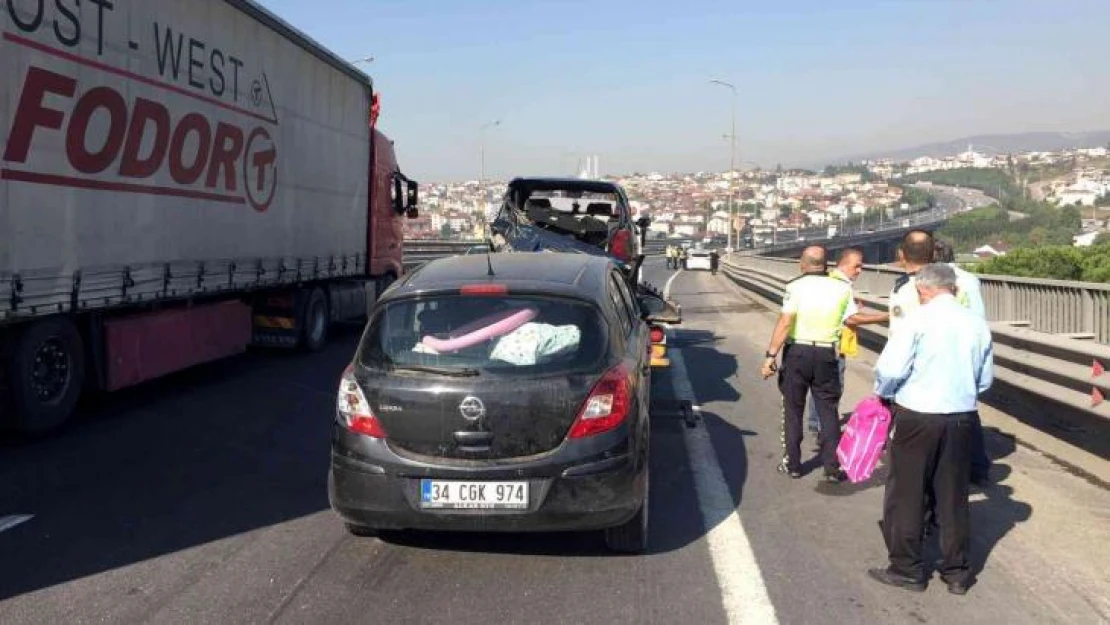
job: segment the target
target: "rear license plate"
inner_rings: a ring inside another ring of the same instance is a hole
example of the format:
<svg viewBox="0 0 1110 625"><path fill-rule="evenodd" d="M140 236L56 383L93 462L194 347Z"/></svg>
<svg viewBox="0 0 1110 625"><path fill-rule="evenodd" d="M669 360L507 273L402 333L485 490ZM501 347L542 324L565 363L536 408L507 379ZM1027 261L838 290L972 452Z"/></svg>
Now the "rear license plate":
<svg viewBox="0 0 1110 625"><path fill-rule="evenodd" d="M425 508L454 509L526 509L528 505L528 482L483 482L449 481L422 479L421 484L421 506Z"/></svg>

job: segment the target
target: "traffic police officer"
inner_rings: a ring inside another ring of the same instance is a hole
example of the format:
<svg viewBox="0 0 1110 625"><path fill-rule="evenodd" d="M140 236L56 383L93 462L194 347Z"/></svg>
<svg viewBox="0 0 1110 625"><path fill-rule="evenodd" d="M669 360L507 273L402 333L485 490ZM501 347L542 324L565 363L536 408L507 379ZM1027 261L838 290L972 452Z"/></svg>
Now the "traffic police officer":
<svg viewBox="0 0 1110 625"><path fill-rule="evenodd" d="M931 233L919 230L907 232L900 246L903 269L907 272L896 280L889 298L889 334L892 336L900 330L910 313L921 306L915 283L915 277L918 270L933 262L934 242Z"/></svg>
<svg viewBox="0 0 1110 625"><path fill-rule="evenodd" d="M826 434L820 437L822 461L826 480L835 483L845 480L836 455L840 432L836 411L843 391L840 380L837 348L840 332L845 320L857 312L850 284L827 275L825 249L819 246L810 246L803 251L800 261L802 275L787 284L784 295L782 312L771 338L761 371L765 380L778 371L778 382L783 402L783 435L784 455L778 470L796 479L801 477L800 445L803 433L802 419L807 395L812 391L816 399L822 429ZM781 369L775 365L780 349L782 353Z"/></svg>

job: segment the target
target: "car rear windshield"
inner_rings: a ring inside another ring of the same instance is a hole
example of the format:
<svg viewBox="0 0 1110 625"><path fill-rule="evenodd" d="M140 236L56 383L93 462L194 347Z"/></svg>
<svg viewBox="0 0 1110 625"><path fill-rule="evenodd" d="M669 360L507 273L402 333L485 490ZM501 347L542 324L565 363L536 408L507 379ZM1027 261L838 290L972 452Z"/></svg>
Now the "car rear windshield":
<svg viewBox="0 0 1110 625"><path fill-rule="evenodd" d="M440 295L399 300L389 304L375 316L360 349L360 363L371 369L409 368L449 372L453 371L510 375L532 375L596 369L603 358L608 344L606 325L598 310L588 303L571 299L539 296L510 295L489 296Z"/></svg>

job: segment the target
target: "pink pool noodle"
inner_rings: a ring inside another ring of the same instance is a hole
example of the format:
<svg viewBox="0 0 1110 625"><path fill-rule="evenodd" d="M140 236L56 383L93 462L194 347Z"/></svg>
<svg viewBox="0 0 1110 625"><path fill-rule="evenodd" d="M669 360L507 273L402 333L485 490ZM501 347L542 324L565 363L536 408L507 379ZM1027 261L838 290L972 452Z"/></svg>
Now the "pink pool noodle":
<svg viewBox="0 0 1110 625"><path fill-rule="evenodd" d="M460 328L462 332L482 323L489 324L462 335L445 339L440 339L433 336L426 336L422 338L422 343L438 352L451 352L466 348L486 340L509 333L536 317L538 311L532 307L513 312L502 313L484 318Z"/></svg>

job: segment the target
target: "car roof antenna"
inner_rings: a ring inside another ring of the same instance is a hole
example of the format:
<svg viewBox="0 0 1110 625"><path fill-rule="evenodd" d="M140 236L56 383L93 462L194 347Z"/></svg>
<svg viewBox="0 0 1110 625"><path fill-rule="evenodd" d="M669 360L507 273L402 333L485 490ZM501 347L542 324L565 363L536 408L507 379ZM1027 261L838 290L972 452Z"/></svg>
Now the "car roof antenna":
<svg viewBox="0 0 1110 625"><path fill-rule="evenodd" d="M487 253L486 251L487 259L487 276L495 276L495 274L492 266L491 253L489 247L487 243Z"/></svg>

